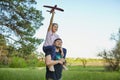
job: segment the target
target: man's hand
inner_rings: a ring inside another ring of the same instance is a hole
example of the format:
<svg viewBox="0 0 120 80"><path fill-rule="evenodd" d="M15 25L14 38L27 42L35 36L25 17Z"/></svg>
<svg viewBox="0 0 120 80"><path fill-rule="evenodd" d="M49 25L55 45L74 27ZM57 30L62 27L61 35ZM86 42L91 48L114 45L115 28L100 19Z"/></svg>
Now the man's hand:
<svg viewBox="0 0 120 80"><path fill-rule="evenodd" d="M58 62L59 64L63 64L64 61L65 63L65 59L63 58L59 59Z"/></svg>
<svg viewBox="0 0 120 80"><path fill-rule="evenodd" d="M61 58L60 61L65 62L65 59L63 58Z"/></svg>

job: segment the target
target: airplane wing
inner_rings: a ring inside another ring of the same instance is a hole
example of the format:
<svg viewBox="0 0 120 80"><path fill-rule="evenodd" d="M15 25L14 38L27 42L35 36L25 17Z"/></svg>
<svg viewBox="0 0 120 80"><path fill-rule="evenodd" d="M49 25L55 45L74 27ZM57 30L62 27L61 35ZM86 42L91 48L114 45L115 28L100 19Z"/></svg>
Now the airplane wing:
<svg viewBox="0 0 120 80"><path fill-rule="evenodd" d="M63 9L59 8L55 8L56 10L65 11Z"/></svg>
<svg viewBox="0 0 120 80"><path fill-rule="evenodd" d="M54 10L65 11L62 9L57 7L57 5L53 6L55 7L51 6L44 5L43 7L50 8L52 9L51 12Z"/></svg>
<svg viewBox="0 0 120 80"><path fill-rule="evenodd" d="M52 8L53 8L55 7L49 6L44 5L43 7Z"/></svg>

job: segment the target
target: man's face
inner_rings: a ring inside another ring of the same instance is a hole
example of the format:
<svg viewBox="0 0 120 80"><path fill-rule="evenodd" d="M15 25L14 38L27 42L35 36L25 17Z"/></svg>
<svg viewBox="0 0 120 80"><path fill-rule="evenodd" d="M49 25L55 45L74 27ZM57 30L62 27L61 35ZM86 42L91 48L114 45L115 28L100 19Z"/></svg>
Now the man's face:
<svg viewBox="0 0 120 80"><path fill-rule="evenodd" d="M54 44L57 48L61 48L62 46L62 40L56 40L54 43Z"/></svg>

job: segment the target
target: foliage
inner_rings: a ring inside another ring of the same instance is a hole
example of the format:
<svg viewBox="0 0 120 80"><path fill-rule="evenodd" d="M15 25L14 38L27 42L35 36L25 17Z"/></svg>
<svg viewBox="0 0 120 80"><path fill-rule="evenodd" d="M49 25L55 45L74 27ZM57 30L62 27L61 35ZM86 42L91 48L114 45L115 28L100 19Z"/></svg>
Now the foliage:
<svg viewBox="0 0 120 80"><path fill-rule="evenodd" d="M37 67L38 59L36 54L33 53L31 54L27 56L26 56L25 60L26 60L28 68L29 67Z"/></svg>
<svg viewBox="0 0 120 80"><path fill-rule="evenodd" d="M103 66L104 59L100 59L90 58L81 58L77 57L79 58L66 58L67 64L68 65L70 66L75 65L79 65L84 67L89 66Z"/></svg>
<svg viewBox="0 0 120 80"><path fill-rule="evenodd" d="M8 56L7 58L8 53L6 43L6 41L3 35L0 34L0 64L2 65L4 65L8 64Z"/></svg>
<svg viewBox="0 0 120 80"><path fill-rule="evenodd" d="M26 61L22 58L18 57L12 57L10 63L9 62L9 67L14 68L22 68L27 67Z"/></svg>
<svg viewBox="0 0 120 80"><path fill-rule="evenodd" d="M38 67L45 67L45 62L43 61L38 61L37 66Z"/></svg>
<svg viewBox="0 0 120 80"><path fill-rule="evenodd" d="M103 57L104 60L105 58L107 65L105 65L105 67L107 70L114 71L119 71L120 68L119 63L120 65L120 28L117 35L112 35L112 38L111 39L116 41L116 46L110 51L105 51L105 50L101 53L100 53L97 55Z"/></svg>
<svg viewBox="0 0 120 80"><path fill-rule="evenodd" d="M27 66L30 67L37 67L38 59L31 59L27 60Z"/></svg>
<svg viewBox="0 0 120 80"><path fill-rule="evenodd" d="M84 69L86 67L87 61L86 59L81 59Z"/></svg>
<svg viewBox="0 0 120 80"><path fill-rule="evenodd" d="M0 35L3 35L6 41L7 41L7 45L12 45L12 47L15 47L19 53L24 54L29 54L35 50L36 50L36 47L44 40L42 39L38 39L35 37L34 36L36 32L37 28L38 30L42 24L41 21L43 20L42 13L42 12L36 9L35 6L38 3L34 0L1 0L0 3Z"/></svg>
<svg viewBox="0 0 120 80"><path fill-rule="evenodd" d="M45 60L45 54L41 52L39 53L38 51L37 55L40 60L43 61Z"/></svg>

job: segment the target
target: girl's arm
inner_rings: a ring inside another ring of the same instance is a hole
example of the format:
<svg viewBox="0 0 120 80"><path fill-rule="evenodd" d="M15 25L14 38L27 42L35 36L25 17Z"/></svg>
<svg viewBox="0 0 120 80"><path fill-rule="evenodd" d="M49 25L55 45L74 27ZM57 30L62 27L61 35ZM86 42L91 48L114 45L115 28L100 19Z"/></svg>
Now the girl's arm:
<svg viewBox="0 0 120 80"><path fill-rule="evenodd" d="M48 26L48 31L52 30L52 25L55 12L53 10L52 15L50 21L49 28Z"/></svg>

